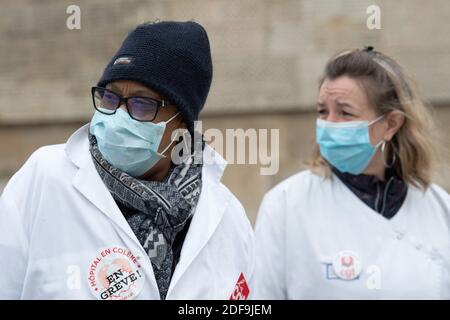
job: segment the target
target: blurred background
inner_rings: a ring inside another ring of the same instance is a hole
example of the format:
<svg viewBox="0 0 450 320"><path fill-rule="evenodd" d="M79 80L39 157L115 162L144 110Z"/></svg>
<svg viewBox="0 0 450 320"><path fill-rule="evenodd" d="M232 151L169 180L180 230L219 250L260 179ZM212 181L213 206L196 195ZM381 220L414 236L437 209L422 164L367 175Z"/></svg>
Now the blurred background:
<svg viewBox="0 0 450 320"><path fill-rule="evenodd" d="M433 113L443 138L441 142L442 157L434 180L450 192L450 155L446 150L450 145L450 2L446 0L389 0L376 1L354 0L106 0L72 1L49 0L0 0L0 192L9 179L21 166L33 151L42 145L62 143L79 127L88 122L93 113L89 88L96 83L108 62L128 32L140 23L155 20L194 20L202 24L208 32L212 48L214 71L213 85L202 116L203 128L233 129L237 128L280 129L280 169L277 175L261 176L259 165L229 165L222 180L242 202L253 223L263 194L277 183L303 168L303 161L310 156L314 138L318 80L327 60L340 50L370 45L396 59L416 81L422 95L433 107ZM65 24L69 16L65 11L70 4L81 8L81 29L69 30ZM378 5L381 10L381 29L369 30L365 23L370 15L365 12L370 5Z"/></svg>

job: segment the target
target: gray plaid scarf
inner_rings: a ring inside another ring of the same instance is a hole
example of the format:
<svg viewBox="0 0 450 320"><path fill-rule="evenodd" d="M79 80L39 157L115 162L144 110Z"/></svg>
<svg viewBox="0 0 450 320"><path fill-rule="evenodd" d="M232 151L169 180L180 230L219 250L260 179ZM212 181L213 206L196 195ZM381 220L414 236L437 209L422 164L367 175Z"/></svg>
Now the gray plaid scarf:
<svg viewBox="0 0 450 320"><path fill-rule="evenodd" d="M185 158L182 164L173 166L166 178L162 182L137 179L114 167L104 159L98 148L96 138L89 133L90 151L97 171L124 215L131 228L147 253L151 261L161 298L165 300L172 275L174 260L174 254L172 246L176 236L183 229L194 213L201 192L202 182L201 178L202 164L194 164L195 153Z"/></svg>

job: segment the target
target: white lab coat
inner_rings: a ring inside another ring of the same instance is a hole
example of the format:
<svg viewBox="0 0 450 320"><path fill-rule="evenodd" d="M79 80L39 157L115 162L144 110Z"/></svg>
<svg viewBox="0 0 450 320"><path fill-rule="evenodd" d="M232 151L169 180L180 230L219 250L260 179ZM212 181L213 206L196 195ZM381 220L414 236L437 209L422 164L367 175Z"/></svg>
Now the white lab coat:
<svg viewBox="0 0 450 320"><path fill-rule="evenodd" d="M89 287L88 272L93 261L104 248L118 247L128 249L138 260L145 280L136 299L160 299L159 293L150 260L96 171L89 151L86 125L75 132L65 145L46 146L37 150L11 179L0 198L0 298L25 299L95 299ZM204 158L209 157L209 164L204 164L202 174L203 186L198 205L183 245L179 262L176 267L166 299L229 299L242 272L247 281L251 281L254 262L254 243L253 232L242 205L220 181L226 162L208 146L204 150ZM211 158L217 159L212 165Z"/></svg>
<svg viewBox="0 0 450 320"><path fill-rule="evenodd" d="M450 195L434 184L424 193L410 186L404 203L395 216L389 220L383 217L365 204L335 176L326 180L308 171L303 171L287 179L266 194L261 205L256 226L256 257L254 298L271 299L450 299ZM362 265L361 272L357 278L349 280L337 276L333 264L337 255L346 250L356 253Z"/></svg>

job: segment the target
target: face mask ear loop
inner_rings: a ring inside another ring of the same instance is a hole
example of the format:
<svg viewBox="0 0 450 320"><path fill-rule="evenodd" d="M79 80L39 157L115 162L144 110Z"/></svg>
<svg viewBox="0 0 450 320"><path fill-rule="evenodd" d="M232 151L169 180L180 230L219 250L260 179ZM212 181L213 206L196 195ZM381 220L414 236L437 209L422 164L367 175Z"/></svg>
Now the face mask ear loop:
<svg viewBox="0 0 450 320"><path fill-rule="evenodd" d="M158 154L164 158L167 158L167 156L163 154L168 150L175 140L171 140L171 141L164 150L160 153ZM164 123L166 123L166 125L181 113L179 112L177 113Z"/></svg>
<svg viewBox="0 0 450 320"><path fill-rule="evenodd" d="M369 123L368 122L368 126L370 126L375 123L382 119L385 115L384 114L380 116L374 120Z"/></svg>
<svg viewBox="0 0 450 320"><path fill-rule="evenodd" d="M381 141L380 139L380 142L375 145L374 148L377 149L381 146L382 147L382 151L385 149L383 149L386 142L383 138Z"/></svg>
<svg viewBox="0 0 450 320"><path fill-rule="evenodd" d="M159 153L160 156L164 158L167 158L167 156L163 154L170 148L170 147L174 141L173 139L161 153Z"/></svg>
<svg viewBox="0 0 450 320"><path fill-rule="evenodd" d="M180 112L177 113L169 119L170 120L165 121L166 125L170 122L180 114Z"/></svg>
<svg viewBox="0 0 450 320"><path fill-rule="evenodd" d="M382 152L384 152L384 147L386 143L387 142L383 139L381 140L380 141L380 142L375 145L376 150L381 144L382 148ZM381 115L381 116L370 122L368 125L369 126L375 123L380 120L385 116L383 115Z"/></svg>

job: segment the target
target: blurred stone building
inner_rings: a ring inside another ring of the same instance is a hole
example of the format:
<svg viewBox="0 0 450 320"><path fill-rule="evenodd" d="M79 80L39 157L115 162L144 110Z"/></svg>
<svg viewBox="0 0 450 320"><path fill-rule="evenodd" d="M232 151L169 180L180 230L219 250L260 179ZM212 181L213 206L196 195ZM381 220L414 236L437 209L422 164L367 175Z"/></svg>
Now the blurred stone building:
<svg viewBox="0 0 450 320"><path fill-rule="evenodd" d="M450 191L450 157L447 149L450 145L450 25L450 2L446 0L422 1L418 0L378 1L354 0L106 0L62 1L58 0L1 0L0 8L0 191L9 178L35 149L43 145L65 142L72 132L89 120L93 112L89 88L95 84L107 63L127 33L139 23L155 20L194 20L204 25L209 34L213 53L214 77L212 89L203 114L203 128L244 128L280 128L280 169L277 175L261 176L258 165L229 165L223 180L243 203L251 219L255 218L258 206L264 193L281 180L302 169L302 163L310 154L314 135L315 106L318 79L328 58L342 49L371 45L397 59L416 80L423 96L433 105L433 111L443 139L440 143L443 155L434 180ZM381 30L370 30L366 25L368 7L375 4L381 8ZM69 16L65 11L70 4L81 8L81 29L69 30L65 24Z"/></svg>

